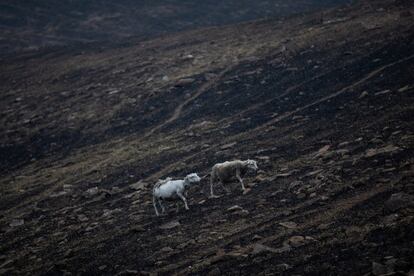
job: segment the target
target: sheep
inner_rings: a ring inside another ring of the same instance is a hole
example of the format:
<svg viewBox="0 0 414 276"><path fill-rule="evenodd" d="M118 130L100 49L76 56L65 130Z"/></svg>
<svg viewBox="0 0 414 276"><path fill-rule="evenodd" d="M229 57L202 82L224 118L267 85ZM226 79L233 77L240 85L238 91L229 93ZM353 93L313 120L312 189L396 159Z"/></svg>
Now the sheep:
<svg viewBox="0 0 414 276"><path fill-rule="evenodd" d="M213 186L214 182L218 180L220 185L227 191L223 184L232 180L237 179L240 183L243 191L246 190L243 182L242 177L246 174L249 169L255 172L258 170L257 162L253 160L247 159L249 160L241 160L227 161L223 163L219 163L214 165L210 174L210 186L211 198L216 198L213 192Z"/></svg>
<svg viewBox="0 0 414 276"><path fill-rule="evenodd" d="M162 203L163 200L180 198L184 203L186 210L190 210L189 209L186 198L184 196L187 187L191 184L200 182L201 178L195 173L188 174L183 180L173 180L169 177L163 180L159 180L154 186L153 191L153 204L157 217L159 214L156 204L157 201L162 209L162 213L166 212L165 211L165 207Z"/></svg>

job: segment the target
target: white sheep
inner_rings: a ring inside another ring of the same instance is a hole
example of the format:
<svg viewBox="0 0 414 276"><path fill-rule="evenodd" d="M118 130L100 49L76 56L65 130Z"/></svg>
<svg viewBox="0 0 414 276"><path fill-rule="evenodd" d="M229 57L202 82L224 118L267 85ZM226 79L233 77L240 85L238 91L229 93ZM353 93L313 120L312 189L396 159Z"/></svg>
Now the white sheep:
<svg viewBox="0 0 414 276"><path fill-rule="evenodd" d="M188 175L182 180L173 180L169 177L163 180L159 180L154 186L153 191L153 204L157 217L159 214L156 204L157 201L160 206L164 214L165 208L161 201L165 200L174 199L180 198L184 203L186 209L188 210L187 200L184 196L186 189L189 185L194 183L198 183L201 179L196 173L192 173Z"/></svg>
<svg viewBox="0 0 414 276"><path fill-rule="evenodd" d="M245 191L245 187L243 183L242 177L246 174L249 169L255 172L258 170L257 162L253 160L247 159L249 160L241 160L227 161L223 163L219 163L214 165L210 174L210 190L212 198L216 197L213 192L213 184L218 180L220 185L226 190L228 191L223 184L232 180L236 179L240 182L243 191Z"/></svg>

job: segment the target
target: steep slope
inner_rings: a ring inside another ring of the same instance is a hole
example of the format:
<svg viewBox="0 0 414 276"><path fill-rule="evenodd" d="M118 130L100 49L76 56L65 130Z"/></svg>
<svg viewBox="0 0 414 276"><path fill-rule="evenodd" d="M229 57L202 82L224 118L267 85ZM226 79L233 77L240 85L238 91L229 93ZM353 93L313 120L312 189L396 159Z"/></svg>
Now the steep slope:
<svg viewBox="0 0 414 276"><path fill-rule="evenodd" d="M97 51L93 49L68 49L46 53L35 52L4 60L2 64L1 125L1 222L0 268L2 274L56 274L64 272L91 274L230 274L323 274L327 275L405 273L413 270L414 127L413 123L414 63L413 5L408 1L363 1L350 7L326 11L322 21L319 13L293 17L282 21L261 21L221 28L213 28L172 35L122 48ZM248 177L249 192L243 195L235 182L230 196L217 187L220 199L208 199L206 180L189 191L190 210L176 213L172 205L168 216L154 217L151 199L151 187L156 178L168 176L180 177L193 171L205 175L214 163L235 158L257 158L261 170L258 175Z"/></svg>
<svg viewBox="0 0 414 276"><path fill-rule="evenodd" d="M74 45L89 42L103 42L110 43L123 41L128 44L132 36L134 40L158 36L164 34L203 27L223 25L268 17L278 17L301 13L347 3L349 0L307 0L281 1L259 0L255 1L239 0L227 0L223 1L213 0L198 1L166 0L159 1L142 0L138 1L126 0L119 1L97 0L75 0L58 2L49 0L36 1L26 0L3 0L0 4L0 46L1 54L8 54L17 51L60 45Z"/></svg>

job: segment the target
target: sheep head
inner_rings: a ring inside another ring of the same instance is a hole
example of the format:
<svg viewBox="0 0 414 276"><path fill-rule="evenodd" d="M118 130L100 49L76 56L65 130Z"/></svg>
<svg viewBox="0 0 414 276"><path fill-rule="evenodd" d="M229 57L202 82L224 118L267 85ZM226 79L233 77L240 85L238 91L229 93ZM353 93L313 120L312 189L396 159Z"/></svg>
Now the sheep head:
<svg viewBox="0 0 414 276"><path fill-rule="evenodd" d="M258 169L257 162L255 160L251 160L249 159L245 161L245 163L248 169L252 170L253 171L257 171Z"/></svg>
<svg viewBox="0 0 414 276"><path fill-rule="evenodd" d="M188 175L185 178L186 182L190 184L191 183L196 183L200 182L201 178L196 174L198 173L192 173Z"/></svg>

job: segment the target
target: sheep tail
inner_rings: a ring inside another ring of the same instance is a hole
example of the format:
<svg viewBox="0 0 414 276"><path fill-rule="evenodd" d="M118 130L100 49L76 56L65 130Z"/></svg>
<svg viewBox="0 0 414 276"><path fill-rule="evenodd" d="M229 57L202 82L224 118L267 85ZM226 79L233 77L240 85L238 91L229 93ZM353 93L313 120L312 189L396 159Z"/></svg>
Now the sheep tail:
<svg viewBox="0 0 414 276"><path fill-rule="evenodd" d="M160 179L155 183L153 188L153 192L155 192L155 190L165 183L173 179L169 177L165 178L167 179Z"/></svg>
<svg viewBox="0 0 414 276"><path fill-rule="evenodd" d="M155 183L153 187L153 192L155 192L155 190L159 188L163 183L162 181L159 181Z"/></svg>

